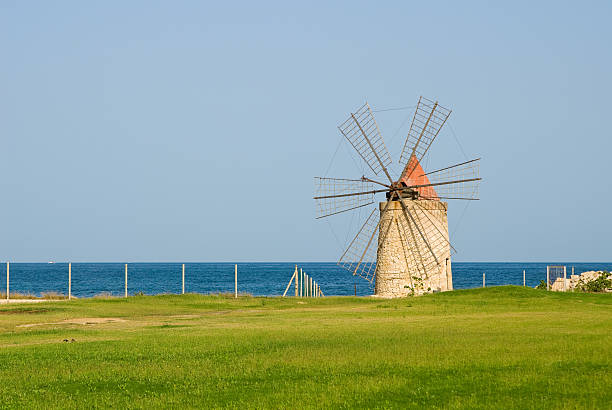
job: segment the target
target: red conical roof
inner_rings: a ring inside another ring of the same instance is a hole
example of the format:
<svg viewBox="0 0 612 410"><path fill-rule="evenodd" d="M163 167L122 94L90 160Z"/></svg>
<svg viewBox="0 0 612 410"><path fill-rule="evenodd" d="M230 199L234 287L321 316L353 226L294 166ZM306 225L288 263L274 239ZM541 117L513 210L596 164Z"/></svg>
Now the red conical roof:
<svg viewBox="0 0 612 410"><path fill-rule="evenodd" d="M430 182L419 162L416 157L412 156L406 167L409 170L413 170L409 175L405 175L400 182L404 182L408 186L421 185L425 185L430 184ZM419 195L425 199L439 200L436 192L433 187L430 186L426 187L415 188L419 193Z"/></svg>

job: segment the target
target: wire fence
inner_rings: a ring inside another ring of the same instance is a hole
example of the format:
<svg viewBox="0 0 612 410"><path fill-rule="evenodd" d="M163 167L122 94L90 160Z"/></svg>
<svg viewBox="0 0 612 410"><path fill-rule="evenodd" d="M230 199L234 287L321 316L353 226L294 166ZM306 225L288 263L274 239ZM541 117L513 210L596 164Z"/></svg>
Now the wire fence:
<svg viewBox="0 0 612 410"><path fill-rule="evenodd" d="M127 263L127 285L126 284L126 263L3 263L0 267L0 298L6 299L7 289L11 298L20 296L58 298L73 296L78 298L100 296L122 297L126 295L151 294L211 293L248 294L256 296L281 296L295 271L295 263L228 263ZM453 289L462 289L492 286L511 285L534 287L547 279L546 273L549 263L456 263L452 265ZM366 296L374 293L373 285L352 275L334 263L302 263L298 265L312 277L327 296ZM566 265L566 275L569 279L572 273L578 274L586 271L611 270L612 263L579 263ZM553 285L559 274L549 272L549 285ZM286 294L295 294L294 289Z"/></svg>

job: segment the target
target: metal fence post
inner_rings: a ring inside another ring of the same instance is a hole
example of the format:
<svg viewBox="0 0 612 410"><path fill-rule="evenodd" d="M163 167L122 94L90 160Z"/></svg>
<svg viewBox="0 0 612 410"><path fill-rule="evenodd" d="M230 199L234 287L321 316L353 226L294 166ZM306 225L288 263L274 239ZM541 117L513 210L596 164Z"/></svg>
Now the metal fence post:
<svg viewBox="0 0 612 410"><path fill-rule="evenodd" d="M523 287L527 286L526 285L525 274L525 270L523 270Z"/></svg>
<svg viewBox="0 0 612 410"><path fill-rule="evenodd" d="M295 297L298 297L299 295L299 275L297 265L296 263L294 273L296 281L295 284Z"/></svg>
<svg viewBox="0 0 612 410"><path fill-rule="evenodd" d="M185 265L183 262L182 267L182 294L186 293L185 292Z"/></svg>
<svg viewBox="0 0 612 410"><path fill-rule="evenodd" d="M547 292L549 289L550 276L549 273L549 266L547 266L547 271L546 280Z"/></svg>
<svg viewBox="0 0 612 410"><path fill-rule="evenodd" d="M126 262L125 267L125 296L123 297L127 298L128 296L128 265Z"/></svg>
<svg viewBox="0 0 612 410"><path fill-rule="evenodd" d="M68 299L71 300L71 263L69 263L68 272L68 282L69 280L68 287Z"/></svg>
<svg viewBox="0 0 612 410"><path fill-rule="evenodd" d="M239 297L238 296L237 287L237 264L235 264L235 298Z"/></svg>
<svg viewBox="0 0 612 410"><path fill-rule="evenodd" d="M6 296L7 302L9 299L9 276L10 266L10 262L7 261L6 266Z"/></svg>

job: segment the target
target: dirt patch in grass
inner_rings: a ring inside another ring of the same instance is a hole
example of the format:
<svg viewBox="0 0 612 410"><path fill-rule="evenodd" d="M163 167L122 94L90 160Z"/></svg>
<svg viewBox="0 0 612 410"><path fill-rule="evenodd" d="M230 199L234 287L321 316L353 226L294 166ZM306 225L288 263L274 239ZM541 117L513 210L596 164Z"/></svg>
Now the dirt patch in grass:
<svg viewBox="0 0 612 410"><path fill-rule="evenodd" d="M77 318L75 319L67 319L63 321L59 322L36 323L30 324L24 324L16 326L18 327L29 327L49 325L75 324L82 325L106 324L107 323L120 323L125 322L128 320L117 318Z"/></svg>
<svg viewBox="0 0 612 410"><path fill-rule="evenodd" d="M105 318L86 318L66 319L63 323L78 324L85 325L92 324L111 323L122 322L126 322L127 320L119 318L112 318L109 317Z"/></svg>

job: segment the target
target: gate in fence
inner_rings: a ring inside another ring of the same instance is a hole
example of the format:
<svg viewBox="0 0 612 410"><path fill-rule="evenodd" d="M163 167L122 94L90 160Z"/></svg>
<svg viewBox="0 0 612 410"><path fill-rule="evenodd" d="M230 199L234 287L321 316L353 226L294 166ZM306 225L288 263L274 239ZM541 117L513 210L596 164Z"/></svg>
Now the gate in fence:
<svg viewBox="0 0 612 410"><path fill-rule="evenodd" d="M556 282L560 283L554 287L558 287L564 291L566 291L567 285L567 271L566 266L554 265L552 266L547 266L547 290L551 290L551 289Z"/></svg>

